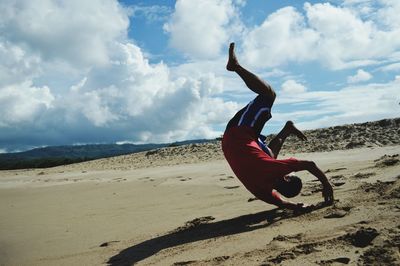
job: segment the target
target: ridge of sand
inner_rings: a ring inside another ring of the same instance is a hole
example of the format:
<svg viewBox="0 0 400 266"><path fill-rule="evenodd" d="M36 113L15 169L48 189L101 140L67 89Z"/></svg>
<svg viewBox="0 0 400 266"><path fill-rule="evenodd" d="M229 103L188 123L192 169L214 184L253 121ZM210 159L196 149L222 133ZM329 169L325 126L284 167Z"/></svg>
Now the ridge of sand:
<svg viewBox="0 0 400 266"><path fill-rule="evenodd" d="M396 118L358 124L352 124L304 131L309 141L302 141L294 137L289 137L282 148L282 156L295 153L326 152L336 150L344 150L358 148L368 148L400 145L400 118ZM121 170L145 168L161 166L206 162L224 159L220 141L216 140L207 143L186 145L174 147L169 147L143 152L102 159L76 164L72 166L77 169L94 170ZM267 142L274 136L270 134L267 138Z"/></svg>

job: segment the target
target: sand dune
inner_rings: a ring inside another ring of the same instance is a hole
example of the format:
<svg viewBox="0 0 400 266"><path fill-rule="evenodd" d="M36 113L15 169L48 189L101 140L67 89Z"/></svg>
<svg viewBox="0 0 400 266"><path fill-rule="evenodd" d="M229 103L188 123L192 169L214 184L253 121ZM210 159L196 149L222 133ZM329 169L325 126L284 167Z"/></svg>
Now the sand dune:
<svg viewBox="0 0 400 266"><path fill-rule="evenodd" d="M310 141L303 143L293 140L285 145L285 155L314 160L324 169L334 186L336 201L333 206L322 206L321 185L307 173L299 173L305 182L302 193L295 200L316 204L318 208L310 213L298 214L285 210L277 209L254 198L237 180L222 156L218 142L169 148L48 169L0 171L0 265L255 265L399 265L400 231L400 157L399 118L356 125L349 125L305 132Z"/></svg>
<svg viewBox="0 0 400 266"><path fill-rule="evenodd" d="M288 138L283 147L282 156L289 155L295 153L324 152L335 150L343 150L366 147L368 148L400 145L400 118L394 119L386 119L378 121L359 124L354 124L304 131L308 138L307 142L301 141L293 137ZM81 163L70 166L69 169L82 170L124 170L183 164L190 164L202 162L209 162L217 160L224 160L221 148L221 142L216 140L208 143L200 144L195 144L165 148L144 152ZM271 139L274 135L269 135L267 139Z"/></svg>

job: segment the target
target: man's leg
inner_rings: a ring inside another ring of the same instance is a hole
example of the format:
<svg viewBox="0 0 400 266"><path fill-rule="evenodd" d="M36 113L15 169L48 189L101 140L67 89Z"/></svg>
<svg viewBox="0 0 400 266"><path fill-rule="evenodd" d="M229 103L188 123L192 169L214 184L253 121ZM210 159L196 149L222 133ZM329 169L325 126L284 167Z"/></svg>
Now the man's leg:
<svg viewBox="0 0 400 266"><path fill-rule="evenodd" d="M229 57L228 62L226 68L229 71L233 71L237 73L242 79L245 83L249 89L256 93L261 95L265 95L270 98L272 102L276 99L276 94L272 87L267 83L262 80L254 74L242 67L239 63L236 57L234 50L234 43L231 43L229 49Z"/></svg>
<svg viewBox="0 0 400 266"><path fill-rule="evenodd" d="M295 127L292 121L288 121L280 132L272 139L268 145L268 146L271 150L274 156L274 158L277 158L280 151L284 142L288 136L292 134L295 135L302 140L307 140L306 136L299 130Z"/></svg>

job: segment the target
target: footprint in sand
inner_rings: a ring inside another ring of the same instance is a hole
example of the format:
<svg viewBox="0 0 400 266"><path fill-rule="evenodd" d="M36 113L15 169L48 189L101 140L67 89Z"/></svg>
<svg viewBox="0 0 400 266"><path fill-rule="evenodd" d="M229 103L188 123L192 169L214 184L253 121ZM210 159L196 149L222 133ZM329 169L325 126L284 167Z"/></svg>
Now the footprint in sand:
<svg viewBox="0 0 400 266"><path fill-rule="evenodd" d="M359 186L359 189L369 193L379 193L380 195L384 195L384 197L389 197L391 196L387 193L392 194L388 191L392 191L393 195L395 195L396 189L397 188L393 187L393 184L395 184L395 181L389 181L383 182L379 180L378 179L376 183L365 183ZM400 189L398 189L399 191L399 196L400 194Z"/></svg>
<svg viewBox="0 0 400 266"><path fill-rule="evenodd" d="M264 263L268 263L279 264L284 261L287 260L291 260L296 258L296 255L292 252L283 252L276 257L263 262Z"/></svg>
<svg viewBox="0 0 400 266"><path fill-rule="evenodd" d="M290 250L289 251L285 251L278 255L277 257L268 259L267 261L275 264L279 264L286 260L291 260L295 259L299 256L304 254L305 255L320 251L315 248L316 245L313 243L307 243L305 244L301 244L296 246Z"/></svg>
<svg viewBox="0 0 400 266"><path fill-rule="evenodd" d="M138 180L148 181L152 182L156 180L152 178L151 178L147 176L145 177L139 178ZM125 181L128 179L123 179Z"/></svg>
<svg viewBox="0 0 400 266"><path fill-rule="evenodd" d="M335 176L331 176L330 179L334 180L343 179L344 177L344 175L333 175Z"/></svg>
<svg viewBox="0 0 400 266"><path fill-rule="evenodd" d="M220 257L216 257L212 259L213 262L218 263L218 264L223 262L229 259L231 257L229 256L218 256Z"/></svg>
<svg viewBox="0 0 400 266"><path fill-rule="evenodd" d="M228 189L236 189L240 187L241 186L226 186L223 188Z"/></svg>
<svg viewBox="0 0 400 266"><path fill-rule="evenodd" d="M195 260L188 260L190 261L186 261L176 262L171 265L175 266L184 266L192 264L198 262Z"/></svg>
<svg viewBox="0 0 400 266"><path fill-rule="evenodd" d="M379 235L378 231L374 228L369 227L367 228L361 227L361 228L356 231L357 232L349 233L341 237L343 239L351 243L353 246L363 248L371 244L372 241Z"/></svg>
<svg viewBox="0 0 400 266"><path fill-rule="evenodd" d="M216 219L212 216L203 216L205 217L200 217L186 222L185 225L179 227L172 231L174 232L178 232L186 230L192 229L203 224L206 224L211 221Z"/></svg>
<svg viewBox="0 0 400 266"><path fill-rule="evenodd" d="M124 178L114 178L113 181L116 182L126 181L128 179Z"/></svg>
<svg viewBox="0 0 400 266"><path fill-rule="evenodd" d="M332 182L335 187L338 187L343 185L346 183L343 181L334 181Z"/></svg>
<svg viewBox="0 0 400 266"><path fill-rule="evenodd" d="M332 207L326 210L326 215L323 217L328 219L333 218L341 218L347 215L353 207L353 206L347 204L335 203L336 204Z"/></svg>
<svg viewBox="0 0 400 266"><path fill-rule="evenodd" d="M365 178L369 178L368 177L376 175L376 173L374 172L369 172L361 173L363 172L359 172L357 173L351 177L354 178L361 179Z"/></svg>
<svg viewBox="0 0 400 266"><path fill-rule="evenodd" d="M374 160L375 164L375 167L379 167L382 168L396 165L400 163L399 154L396 154L392 155L385 155L381 157L378 159Z"/></svg>
<svg viewBox="0 0 400 266"><path fill-rule="evenodd" d="M350 258L344 257L338 257L340 258L336 258L327 260L323 260L319 262L315 262L318 264L322 266L335 264L339 263L344 264L348 264L350 262Z"/></svg>
<svg viewBox="0 0 400 266"><path fill-rule="evenodd" d="M107 241L109 242L105 242L99 245L99 247L106 247L113 243L119 242L121 241Z"/></svg>
<svg viewBox="0 0 400 266"><path fill-rule="evenodd" d="M303 235L302 233L298 233L300 234L291 235L285 236L287 235L278 235L272 239L274 240L272 241L280 241L293 242L297 243L298 242L302 239Z"/></svg>
<svg viewBox="0 0 400 266"><path fill-rule="evenodd" d="M342 167L340 168L332 169L328 169L328 170L324 172L326 173L330 173L337 172L342 170L346 170L348 168Z"/></svg>
<svg viewBox="0 0 400 266"><path fill-rule="evenodd" d="M359 262L360 265L399 265L400 260L399 262L398 250L392 246L385 243L383 246L374 246L365 251L360 257Z"/></svg>
<svg viewBox="0 0 400 266"><path fill-rule="evenodd" d="M348 212L343 210L337 209L336 210L328 211L330 212L323 217L327 219L336 218L342 218L348 214Z"/></svg>
<svg viewBox="0 0 400 266"><path fill-rule="evenodd" d="M220 181L225 181L230 179L234 179L234 177L232 176L228 176L225 178L220 178Z"/></svg>

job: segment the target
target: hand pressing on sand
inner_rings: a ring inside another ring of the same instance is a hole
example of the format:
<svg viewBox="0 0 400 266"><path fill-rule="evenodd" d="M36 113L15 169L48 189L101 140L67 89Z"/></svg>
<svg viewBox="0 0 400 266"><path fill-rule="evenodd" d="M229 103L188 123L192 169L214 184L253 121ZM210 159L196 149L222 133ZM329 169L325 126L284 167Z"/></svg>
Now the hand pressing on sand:
<svg viewBox="0 0 400 266"><path fill-rule="evenodd" d="M291 175L287 175L282 178L277 178L274 187L274 191L270 194L261 194L257 195L258 198L268 203L284 208L291 209L298 212L306 212L311 211L316 208L314 205L310 205L302 203L294 203L284 199L281 195L285 196L287 198L291 198L297 196L300 192L302 188L302 183L300 178L296 176ZM334 203L333 189L325 174L323 173L313 161L299 160L296 167L296 171L301 171L306 170L312 174L319 179L323 186L322 193L324 200L324 205L330 205Z"/></svg>
<svg viewBox="0 0 400 266"><path fill-rule="evenodd" d="M333 193L333 189L330 183L328 181L327 183L323 183L323 189L322 193L323 197L324 197L325 203L331 205L334 201Z"/></svg>
<svg viewBox="0 0 400 266"><path fill-rule="evenodd" d="M323 187L322 194L324 198L325 203L329 205L333 204L334 200L333 189L325 174L319 168L313 161L300 161L300 166L298 170L298 171L305 170L306 170L316 177L322 183Z"/></svg>

